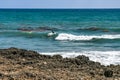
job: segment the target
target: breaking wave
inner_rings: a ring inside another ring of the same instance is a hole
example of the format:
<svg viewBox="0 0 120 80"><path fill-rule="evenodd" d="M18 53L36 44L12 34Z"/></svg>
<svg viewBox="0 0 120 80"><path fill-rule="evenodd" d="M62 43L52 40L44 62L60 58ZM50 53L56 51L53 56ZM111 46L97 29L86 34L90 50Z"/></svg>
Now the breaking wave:
<svg viewBox="0 0 120 80"><path fill-rule="evenodd" d="M99 39L120 39L120 34L112 35L106 35L108 34L104 35L76 35L64 33L60 33L55 39L58 40L62 40L60 41L64 40L68 40L72 41L76 40L74 41L81 40L86 40Z"/></svg>

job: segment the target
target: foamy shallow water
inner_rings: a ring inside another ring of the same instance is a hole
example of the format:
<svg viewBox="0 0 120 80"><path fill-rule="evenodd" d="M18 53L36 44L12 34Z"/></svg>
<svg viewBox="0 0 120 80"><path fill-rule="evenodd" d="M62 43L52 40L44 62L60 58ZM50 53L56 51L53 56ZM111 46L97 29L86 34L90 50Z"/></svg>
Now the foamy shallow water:
<svg viewBox="0 0 120 80"><path fill-rule="evenodd" d="M52 55L58 54L63 56L64 58L67 57L73 58L79 55L84 55L88 57L89 57L90 60L97 62L99 62L104 65L108 65L112 64L116 65L120 65L120 51L85 51L81 52L55 52L45 53L41 53L39 54Z"/></svg>

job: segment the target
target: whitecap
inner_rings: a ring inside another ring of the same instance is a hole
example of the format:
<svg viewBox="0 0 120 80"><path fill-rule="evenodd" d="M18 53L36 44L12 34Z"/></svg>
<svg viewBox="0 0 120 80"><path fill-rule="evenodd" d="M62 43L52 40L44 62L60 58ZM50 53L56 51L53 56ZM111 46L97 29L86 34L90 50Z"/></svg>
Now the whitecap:
<svg viewBox="0 0 120 80"><path fill-rule="evenodd" d="M106 35L108 34L104 35L76 35L64 33L61 33L54 39L59 40L68 40L72 41L77 40L75 41L82 40L86 40L99 39L119 39L120 38L120 34L112 35Z"/></svg>

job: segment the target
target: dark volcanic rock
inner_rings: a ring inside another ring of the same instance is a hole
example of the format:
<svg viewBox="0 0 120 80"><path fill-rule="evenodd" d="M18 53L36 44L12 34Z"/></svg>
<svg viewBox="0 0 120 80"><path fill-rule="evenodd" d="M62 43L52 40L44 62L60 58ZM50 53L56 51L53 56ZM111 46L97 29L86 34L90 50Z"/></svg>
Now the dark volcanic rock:
<svg viewBox="0 0 120 80"><path fill-rule="evenodd" d="M0 77L4 76L2 75L4 74L0 73Z"/></svg>
<svg viewBox="0 0 120 80"><path fill-rule="evenodd" d="M75 58L77 58L84 61L89 61L89 58L83 55L78 56Z"/></svg>
<svg viewBox="0 0 120 80"><path fill-rule="evenodd" d="M62 59L62 56L60 55L53 55L52 58L57 59Z"/></svg>
<svg viewBox="0 0 120 80"><path fill-rule="evenodd" d="M0 79L7 80L13 79L14 80L72 80L78 80L78 78L82 80L107 80L108 76L109 78L109 80L116 80L114 79L120 80L120 65L114 65L106 66L102 65L98 62L91 61L89 58L83 55L78 56L74 58L64 58L60 55L55 55L51 56L47 55L42 55L34 51L27 50L14 48L11 48L7 49L0 49Z"/></svg>
<svg viewBox="0 0 120 80"><path fill-rule="evenodd" d="M104 72L104 76L107 77L112 77L113 75L113 71L111 70L107 70Z"/></svg>

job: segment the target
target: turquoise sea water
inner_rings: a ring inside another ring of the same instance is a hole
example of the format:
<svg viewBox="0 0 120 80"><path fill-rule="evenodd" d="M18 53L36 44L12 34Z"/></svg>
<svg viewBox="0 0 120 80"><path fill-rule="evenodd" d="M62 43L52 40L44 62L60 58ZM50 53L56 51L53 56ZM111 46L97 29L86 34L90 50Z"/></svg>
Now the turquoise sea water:
<svg viewBox="0 0 120 80"><path fill-rule="evenodd" d="M62 55L64 57L73 57L79 55L84 55L88 56L92 60L101 62L101 63L106 65L111 64L120 64L120 9L0 9L0 48L5 48L14 47L37 51L41 53L42 54L50 54L48 55L58 54ZM54 35L50 35L52 31L56 32L55 33Z"/></svg>

